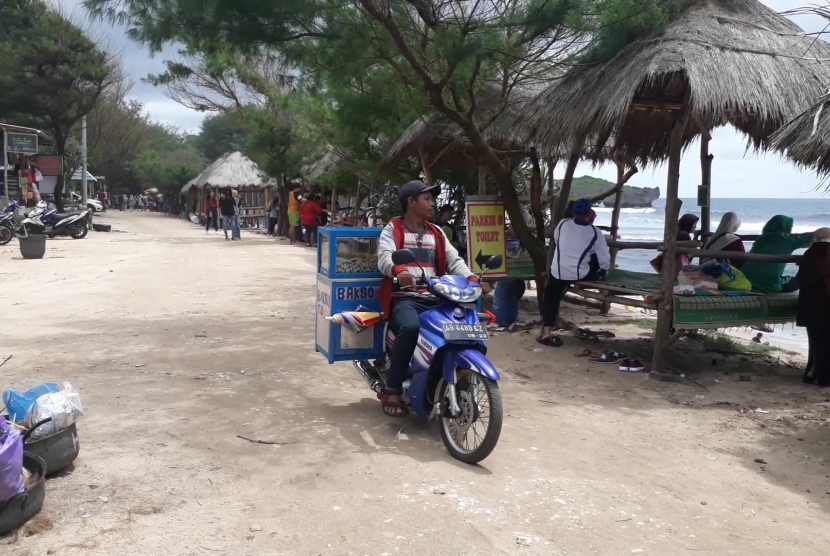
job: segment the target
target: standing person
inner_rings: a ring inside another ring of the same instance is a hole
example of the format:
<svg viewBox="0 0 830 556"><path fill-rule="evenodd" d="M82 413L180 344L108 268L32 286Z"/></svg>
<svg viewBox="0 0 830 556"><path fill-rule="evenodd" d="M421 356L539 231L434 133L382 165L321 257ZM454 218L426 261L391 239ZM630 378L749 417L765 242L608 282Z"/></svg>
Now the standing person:
<svg viewBox="0 0 830 556"><path fill-rule="evenodd" d="M592 207L589 199L578 199L573 206L573 219L562 220L554 230L553 239L556 245L547 282L543 296L543 321L540 335L536 340L541 344L557 348L563 344L561 339L553 334L562 298L570 285L575 281L596 279L601 270L608 270L610 266L610 255L605 238L600 230L589 222Z"/></svg>
<svg viewBox="0 0 830 556"><path fill-rule="evenodd" d="M399 197L404 216L393 218L384 228L379 239L378 268L383 275L380 293L381 305L385 316L391 315L389 326L396 335L391 357L390 369L386 382L388 387L381 392L381 401L383 412L392 417L402 417L409 411L400 401L403 383L418 340L420 326L419 315L438 306L437 300L430 296L424 296L416 291L404 289L414 287L416 278L421 276L422 268L426 277L441 276L447 274L464 276L473 281L479 281L440 229L428 221L432 211L433 197L439 194L439 186L429 186L418 180L406 184L400 191ZM416 260L410 265L393 265L392 255L397 249L410 249ZM482 284L484 295L489 291L489 286ZM393 283L393 278L397 278L397 288Z"/></svg>
<svg viewBox="0 0 830 556"><path fill-rule="evenodd" d="M322 207L318 204L319 196L313 196L303 202L301 209L301 221L302 225L305 229L306 239L306 246L311 247L316 246L316 242L318 225L318 220L323 211Z"/></svg>
<svg viewBox="0 0 830 556"><path fill-rule="evenodd" d="M266 207L266 213L268 214L267 227L267 235L276 235L276 227L278 222L279 212L279 201L278 196L274 195L269 201L268 205Z"/></svg>
<svg viewBox="0 0 830 556"><path fill-rule="evenodd" d="M224 234L226 241L231 241L231 239L228 235L228 230L232 227L235 214L235 203L230 193L223 193L220 198L219 203L219 209L222 216L222 222Z"/></svg>
<svg viewBox="0 0 830 556"><path fill-rule="evenodd" d="M791 234L794 222L792 218L784 215L776 215L765 224L761 235L754 243L749 253L776 255L790 255L794 251L804 247L814 240L822 239L826 227L811 233ZM751 282L754 291L766 293L784 293L797 291L799 287L798 278L783 275L787 263L767 263L748 261L743 265L742 270L747 279Z"/></svg>
<svg viewBox="0 0 830 556"><path fill-rule="evenodd" d="M294 245L298 240L298 235L301 231L301 195L302 187L298 184L294 184L293 189L289 194L288 203L288 210L289 228L288 232L290 245Z"/></svg>
<svg viewBox="0 0 830 556"><path fill-rule="evenodd" d="M236 189L234 189L231 194L234 208L234 213L232 223L232 240L241 240L241 232L240 225L242 201Z"/></svg>
<svg viewBox="0 0 830 556"><path fill-rule="evenodd" d="M830 238L830 228L819 229L822 239L817 240L805 253L800 263L796 278L800 284L796 325L806 327L809 345L809 353L807 367L802 381L809 384L815 383L822 387L830 387L830 334Z"/></svg>
<svg viewBox="0 0 830 556"><path fill-rule="evenodd" d="M218 201L215 197L215 194L213 190L209 190L207 197L204 202L204 209L206 222L205 229L207 234L209 233L209 229L212 223L216 234L218 234L218 209L219 205Z"/></svg>
<svg viewBox="0 0 830 556"><path fill-rule="evenodd" d="M120 207L119 211L124 211L126 210L127 202L127 195L122 193L121 198Z"/></svg>
<svg viewBox="0 0 830 556"><path fill-rule="evenodd" d="M107 204L108 206L107 192L104 190L99 190L97 195L99 201L102 205L103 209L102 208L102 212L106 212L108 207Z"/></svg>
<svg viewBox="0 0 830 556"><path fill-rule="evenodd" d="M462 246L460 240L457 230L454 224L450 222L453 218L454 209L452 205L446 204L439 209L438 227L442 229L453 245L459 252L459 256L466 257L466 246Z"/></svg>

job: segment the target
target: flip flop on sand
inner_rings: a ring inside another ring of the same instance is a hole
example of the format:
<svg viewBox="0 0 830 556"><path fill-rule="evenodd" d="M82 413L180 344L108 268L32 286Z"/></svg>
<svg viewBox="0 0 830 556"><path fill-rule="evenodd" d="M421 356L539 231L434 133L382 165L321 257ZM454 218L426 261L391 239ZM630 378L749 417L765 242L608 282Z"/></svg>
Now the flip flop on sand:
<svg viewBox="0 0 830 556"><path fill-rule="evenodd" d="M595 363L618 363L623 358L623 354L613 351L608 352L604 353L598 357L590 358L589 361Z"/></svg>
<svg viewBox="0 0 830 556"><path fill-rule="evenodd" d="M536 341L541 344L550 347L562 347L563 343L562 339L556 336L550 336L545 338L539 337L536 338Z"/></svg>
<svg viewBox="0 0 830 556"><path fill-rule="evenodd" d="M577 352L573 355L576 357L585 357L596 358L600 357L601 354L599 352L591 350L587 348L580 352Z"/></svg>

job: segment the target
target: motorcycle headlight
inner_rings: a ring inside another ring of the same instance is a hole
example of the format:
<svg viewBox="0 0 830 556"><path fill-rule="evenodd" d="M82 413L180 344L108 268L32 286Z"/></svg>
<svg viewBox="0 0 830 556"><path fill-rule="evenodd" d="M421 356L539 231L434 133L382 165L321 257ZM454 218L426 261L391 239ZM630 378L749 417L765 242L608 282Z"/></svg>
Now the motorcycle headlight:
<svg viewBox="0 0 830 556"><path fill-rule="evenodd" d="M469 287L462 289L452 285L439 283L434 286L437 293L438 293L458 303L468 303L476 301L481 295L482 291L481 287Z"/></svg>

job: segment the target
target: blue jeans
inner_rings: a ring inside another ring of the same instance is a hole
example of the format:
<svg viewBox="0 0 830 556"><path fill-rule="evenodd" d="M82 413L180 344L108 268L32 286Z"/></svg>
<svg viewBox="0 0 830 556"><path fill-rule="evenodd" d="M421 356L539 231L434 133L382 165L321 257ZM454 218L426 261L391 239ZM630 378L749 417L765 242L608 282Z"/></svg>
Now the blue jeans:
<svg viewBox="0 0 830 556"><path fill-rule="evenodd" d="M231 215L229 216L223 215L223 231L226 239L228 239L228 231L230 227L232 230L232 239L241 239L241 234L239 224L239 217L235 215Z"/></svg>
<svg viewBox="0 0 830 556"><path fill-rule="evenodd" d="M387 378L387 386L389 390L399 392L406 378L410 362L415 352L420 330L420 314L438 306L437 300L404 298L393 302L391 317L389 323L390 328L396 336L391 355L390 368Z"/></svg>

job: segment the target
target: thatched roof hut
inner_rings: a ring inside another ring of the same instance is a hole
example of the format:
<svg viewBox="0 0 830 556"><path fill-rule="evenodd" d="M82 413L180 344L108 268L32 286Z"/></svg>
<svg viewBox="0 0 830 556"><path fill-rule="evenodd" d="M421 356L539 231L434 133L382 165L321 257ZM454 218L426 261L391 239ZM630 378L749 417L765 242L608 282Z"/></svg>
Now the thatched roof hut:
<svg viewBox="0 0 830 556"><path fill-rule="evenodd" d="M830 79L830 45L805 35L797 25L756 0L689 0L686 10L669 24L661 35L638 40L627 46L607 62L586 67L577 67L527 105L519 118L520 131L533 140L541 150L553 152L583 136L601 149L614 134L614 151L642 163L666 158L673 121L669 114L678 112L686 97L690 113L684 136L685 144L702 131L730 123L750 138L756 147L766 147L771 133L809 106L823 91Z"/></svg>
<svg viewBox="0 0 830 556"><path fill-rule="evenodd" d="M463 131L455 124L439 113L417 118L398 138L388 149L382 158L380 165L382 170L396 170L405 159L418 157L423 153L431 157L431 164L445 164L469 160L468 150L470 146ZM525 149L524 137L515 132L514 125L521 110L529 99L526 95L514 94L505 108L483 132L484 139L494 148L501 151L519 151ZM479 105L474 111L474 120L481 121L488 117L496 105L498 97L495 92L479 95Z"/></svg>
<svg viewBox="0 0 830 556"><path fill-rule="evenodd" d="M200 173L200 175L192 179L185 184L182 188L179 195L183 196L187 194L193 186L194 187L195 187L198 180L201 175Z"/></svg>
<svg viewBox="0 0 830 556"><path fill-rule="evenodd" d="M226 188L240 189L246 187L268 188L269 178L255 163L240 152L236 152L226 153L207 167L197 179L195 185L201 189L205 187Z"/></svg>
<svg viewBox="0 0 830 556"><path fill-rule="evenodd" d="M309 155L302 165L301 170L302 176L312 181L319 179L322 176L342 168L348 163L348 156L344 153L329 145L318 149Z"/></svg>
<svg viewBox="0 0 830 556"><path fill-rule="evenodd" d="M815 104L779 129L771 138L771 147L785 154L800 166L807 167L815 170L819 176L826 179L830 176L830 89L828 94L824 94Z"/></svg>

